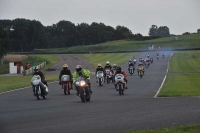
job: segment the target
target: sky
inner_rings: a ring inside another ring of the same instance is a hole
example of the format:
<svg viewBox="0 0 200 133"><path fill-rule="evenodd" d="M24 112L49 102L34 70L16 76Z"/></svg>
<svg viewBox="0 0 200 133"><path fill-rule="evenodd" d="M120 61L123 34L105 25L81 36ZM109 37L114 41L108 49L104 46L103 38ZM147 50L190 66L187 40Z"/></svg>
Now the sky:
<svg viewBox="0 0 200 133"><path fill-rule="evenodd" d="M76 25L84 22L85 23L91 24L92 22L103 23L106 25L112 26L114 28L119 25L124 26L130 29L133 34L139 33L143 35L148 35L149 29L152 25L162 26L166 26L170 29L170 33L173 34L179 35L185 32L189 32L193 33L200 29L200 0L0 0L0 20L4 19L8 19L12 20L18 18L23 18L32 20L34 19L39 21L45 26L55 24L62 20L66 20L71 22Z"/></svg>

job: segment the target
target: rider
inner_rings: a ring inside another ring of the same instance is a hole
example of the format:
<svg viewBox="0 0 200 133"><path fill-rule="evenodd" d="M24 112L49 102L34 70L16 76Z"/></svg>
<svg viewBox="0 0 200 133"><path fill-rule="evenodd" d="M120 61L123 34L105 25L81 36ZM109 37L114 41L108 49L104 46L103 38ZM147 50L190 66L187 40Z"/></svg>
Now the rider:
<svg viewBox="0 0 200 133"><path fill-rule="evenodd" d="M147 58L151 57L150 56L149 52L147 55Z"/></svg>
<svg viewBox="0 0 200 133"><path fill-rule="evenodd" d="M40 71L38 66L37 65L34 69L33 77L35 75L39 75L41 77L41 81L42 83L40 85L41 89L42 88L46 87L44 85L48 86L46 80L45 82L45 77L43 73ZM33 93L34 91L34 86L33 88ZM32 86L33 86L33 85L32 84Z"/></svg>
<svg viewBox="0 0 200 133"><path fill-rule="evenodd" d="M96 70L96 74L97 76L97 72L100 71L104 72L104 68L100 65L102 64L98 64ZM98 82L97 80L96 82Z"/></svg>
<svg viewBox="0 0 200 133"><path fill-rule="evenodd" d="M129 89L127 87L127 78L126 80L127 75L126 75L125 71L123 71L121 67L118 66L116 70L115 75L116 77L116 74L122 74L124 77L124 81L126 82L125 87L125 89ZM115 87L116 89L116 85L115 83Z"/></svg>
<svg viewBox="0 0 200 133"><path fill-rule="evenodd" d="M133 61L134 65L135 65L137 60L136 59L134 56Z"/></svg>
<svg viewBox="0 0 200 133"><path fill-rule="evenodd" d="M114 64L113 63L112 70L116 70L117 66L118 65Z"/></svg>
<svg viewBox="0 0 200 133"><path fill-rule="evenodd" d="M129 63L128 67L128 71L132 65L134 69L134 64L131 59L130 59L128 63Z"/></svg>
<svg viewBox="0 0 200 133"><path fill-rule="evenodd" d="M144 76L144 71L145 73L144 68L144 64L143 66L142 62L140 62L137 68L138 68L141 66L143 67L143 71L142 69L143 73ZM137 71L138 73L139 76L139 71ZM137 70L138 70L139 69L137 69Z"/></svg>
<svg viewBox="0 0 200 133"><path fill-rule="evenodd" d="M111 66L109 61L107 61L105 66L104 69L104 79L106 77L106 69L108 69L112 71L112 66ZM104 81L105 81L106 80L104 80Z"/></svg>
<svg viewBox="0 0 200 133"><path fill-rule="evenodd" d="M66 64L63 65L63 70L60 71L59 79L59 83L61 86L61 79L62 75L69 75L70 76L71 84L71 89L73 89L73 85L72 87L73 81L71 72L68 68L68 65Z"/></svg>
<svg viewBox="0 0 200 133"><path fill-rule="evenodd" d="M73 83L75 83L77 78L80 76L82 76L86 78L87 83L89 86L89 90L92 95L91 85L90 80L90 71L85 69L84 68L83 70L81 65L77 65L76 68L76 70L73 75ZM77 93L77 97L79 95L79 91L77 87L76 89Z"/></svg>
<svg viewBox="0 0 200 133"><path fill-rule="evenodd" d="M164 59L164 52L162 55Z"/></svg>

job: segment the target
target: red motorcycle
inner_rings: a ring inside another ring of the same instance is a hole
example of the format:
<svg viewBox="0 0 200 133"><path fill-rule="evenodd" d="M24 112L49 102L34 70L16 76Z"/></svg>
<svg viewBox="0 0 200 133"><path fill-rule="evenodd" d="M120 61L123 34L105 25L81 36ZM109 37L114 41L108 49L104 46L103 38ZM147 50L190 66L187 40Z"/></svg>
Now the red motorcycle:
<svg viewBox="0 0 200 133"><path fill-rule="evenodd" d="M62 75L61 80L62 89L64 89L64 93L65 95L70 94L71 88L71 83L70 76L68 75Z"/></svg>

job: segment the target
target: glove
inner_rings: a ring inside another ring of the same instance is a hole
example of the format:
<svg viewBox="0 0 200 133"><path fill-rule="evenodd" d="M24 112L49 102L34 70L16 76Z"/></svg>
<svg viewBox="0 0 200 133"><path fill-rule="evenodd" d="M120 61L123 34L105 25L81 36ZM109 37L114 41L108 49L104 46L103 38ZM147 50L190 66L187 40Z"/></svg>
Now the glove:
<svg viewBox="0 0 200 133"><path fill-rule="evenodd" d="M59 85L61 85L61 81L59 81Z"/></svg>

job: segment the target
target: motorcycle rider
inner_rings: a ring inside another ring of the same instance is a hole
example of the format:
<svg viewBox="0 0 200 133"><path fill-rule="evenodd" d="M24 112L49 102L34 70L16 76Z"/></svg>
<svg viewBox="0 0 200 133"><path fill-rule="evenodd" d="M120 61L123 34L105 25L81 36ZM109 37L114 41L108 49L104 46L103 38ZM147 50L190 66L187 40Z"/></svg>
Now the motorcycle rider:
<svg viewBox="0 0 200 133"><path fill-rule="evenodd" d="M104 79L106 76L106 69L109 69L112 73L112 66L111 66L109 61L107 61L105 66L104 69ZM105 83L105 80L104 81Z"/></svg>
<svg viewBox="0 0 200 133"><path fill-rule="evenodd" d="M70 76L71 84L71 89L73 89L73 80L71 72L68 68L68 66L69 65L65 64L64 63L63 68L60 72L59 77L59 83L61 86L61 79L62 75L69 75Z"/></svg>
<svg viewBox="0 0 200 133"><path fill-rule="evenodd" d="M112 70L116 70L117 66L118 65L114 64L113 63Z"/></svg>
<svg viewBox="0 0 200 133"><path fill-rule="evenodd" d="M127 85L127 81L128 81L126 78L127 76L124 70L122 70L122 68L118 66L114 75L115 77L117 73L118 74L122 74L124 77L124 81L126 82L125 87L125 89L128 89ZM115 82L115 87L116 89L117 85Z"/></svg>
<svg viewBox="0 0 200 133"><path fill-rule="evenodd" d="M76 68L76 70L73 75L73 83L75 83L77 78L80 76L86 77L85 78L87 83L89 87L89 91L92 95L91 85L90 80L90 71L85 69L84 68L83 70L81 65L77 65ZM77 87L76 89L77 93L77 97L79 95L79 91Z"/></svg>
<svg viewBox="0 0 200 133"><path fill-rule="evenodd" d="M164 56L164 53L162 55L164 59L165 54Z"/></svg>
<svg viewBox="0 0 200 133"><path fill-rule="evenodd" d="M45 77L43 73L40 71L38 66L37 65L34 69L33 77L34 75L38 75L42 78L41 79L42 84L41 82L40 87L44 89L45 86L44 85L48 86L46 80L45 82ZM34 94L35 96L34 87L32 84Z"/></svg>
<svg viewBox="0 0 200 133"><path fill-rule="evenodd" d="M150 56L149 52L147 55L147 58L151 57Z"/></svg>
<svg viewBox="0 0 200 133"><path fill-rule="evenodd" d="M131 66L133 67L133 72L135 70L134 65L134 64L131 59L130 59L128 63L129 63L128 67L128 71L129 71Z"/></svg>
<svg viewBox="0 0 200 133"><path fill-rule="evenodd" d="M143 72L143 76L145 71L144 70L144 64L143 66L142 62L140 62L137 68L138 75L139 75L139 69L138 69L141 65L143 67L143 71L142 69Z"/></svg>
<svg viewBox="0 0 200 133"><path fill-rule="evenodd" d="M134 65L135 65L137 60L136 59L134 56L133 61Z"/></svg>
<svg viewBox="0 0 200 133"><path fill-rule="evenodd" d="M104 68L100 65L102 64L98 64L96 70L96 74L97 76L97 72L100 71L104 72ZM97 80L96 82L98 82ZM97 77L96 76L96 78L97 78Z"/></svg>

